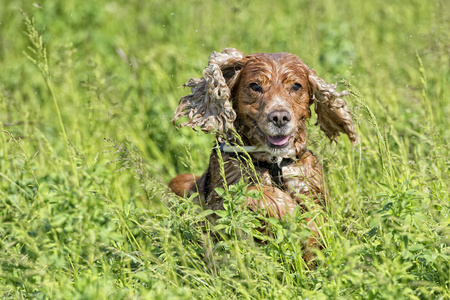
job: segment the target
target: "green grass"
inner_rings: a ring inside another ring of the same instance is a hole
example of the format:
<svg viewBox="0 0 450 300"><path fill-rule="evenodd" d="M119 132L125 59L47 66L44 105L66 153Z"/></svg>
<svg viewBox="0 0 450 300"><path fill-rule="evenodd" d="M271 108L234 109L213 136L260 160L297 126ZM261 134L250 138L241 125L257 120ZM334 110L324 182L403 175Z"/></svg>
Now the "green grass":
<svg viewBox="0 0 450 300"><path fill-rule="evenodd" d="M327 299L450 299L449 155L450 125L450 10L447 1L292 1L187 1L160 0L146 1L43 1L37 5L31 1L13 0L3 3L0 12L0 294L1 298L91 299L235 299ZM246 53L287 51L298 55L322 77L355 94L348 101L358 125L362 143L354 148L345 136L332 146L310 120L310 147L324 164L331 201L321 232L326 249L316 253L315 269L303 263L301 243L309 234L300 224L305 216L297 215L282 223L269 219L274 234L262 245L252 242L259 223L254 213L238 210L244 196L245 183L222 191L228 202L219 226L214 229L191 200L178 199L168 192L165 184L177 173L191 171L200 174L206 167L214 138L188 129L178 130L170 123L179 98L189 92L178 87L204 69L210 52L232 46ZM220 236L219 241L212 241L209 232Z"/></svg>

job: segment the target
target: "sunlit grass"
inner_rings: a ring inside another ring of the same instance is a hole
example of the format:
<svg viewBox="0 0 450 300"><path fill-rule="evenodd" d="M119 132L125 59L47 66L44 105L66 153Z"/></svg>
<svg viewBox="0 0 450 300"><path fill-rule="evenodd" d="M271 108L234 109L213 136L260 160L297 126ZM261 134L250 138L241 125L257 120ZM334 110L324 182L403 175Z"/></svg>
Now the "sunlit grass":
<svg viewBox="0 0 450 300"><path fill-rule="evenodd" d="M450 65L448 20L450 16L446 1L373 2L345 1L258 1L84 1L80 2L46 1L40 4L18 0L8 1L0 10L0 295L4 298L96 299L113 298L183 299L212 298L277 299L308 298L445 299L450 297L449 163ZM206 167L214 138L185 129L178 130L170 123L179 98L188 92L179 87L191 77L199 77L211 52L234 46L245 53L289 51L296 54L322 77L353 93L347 100L357 123L362 143L354 148L345 136L333 146L310 120L310 147L324 166L331 201L326 213L326 223L319 229L326 248L317 252L314 264L304 263L302 242L309 234L301 213L283 222L267 218L274 235L260 236L260 216L240 209L245 193L245 182L221 190L228 203L215 226L208 222L209 213L191 201L174 197L164 184L179 172L201 173ZM254 242L253 236L265 240L263 244Z"/></svg>

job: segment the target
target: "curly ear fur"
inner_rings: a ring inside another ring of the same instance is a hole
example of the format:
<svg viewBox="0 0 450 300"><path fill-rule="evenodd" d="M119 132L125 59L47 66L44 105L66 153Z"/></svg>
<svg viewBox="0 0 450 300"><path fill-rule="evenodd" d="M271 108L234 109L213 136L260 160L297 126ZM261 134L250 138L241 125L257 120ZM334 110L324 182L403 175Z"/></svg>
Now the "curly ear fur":
<svg viewBox="0 0 450 300"><path fill-rule="evenodd" d="M336 141L340 132L347 134L351 142L355 145L360 141L354 125L350 111L346 103L341 97L350 94L346 91L340 92L335 91L337 85L327 83L321 78L317 76L316 72L310 68L309 77L309 81L312 86L312 96L315 103L315 111L318 115L318 119L316 125L320 125L320 128L331 141Z"/></svg>
<svg viewBox="0 0 450 300"><path fill-rule="evenodd" d="M210 57L208 65L203 72L203 78L191 78L184 86L190 87L192 94L181 98L173 119L174 123L179 117L188 117L190 120L180 125L181 127L188 126L192 128L200 127L203 132L221 132L225 134L230 130L234 129L233 125L236 115L229 100L230 100L231 92L230 88L234 83L242 67L242 61L245 56L241 51L231 48L227 48L221 53L213 52Z"/></svg>

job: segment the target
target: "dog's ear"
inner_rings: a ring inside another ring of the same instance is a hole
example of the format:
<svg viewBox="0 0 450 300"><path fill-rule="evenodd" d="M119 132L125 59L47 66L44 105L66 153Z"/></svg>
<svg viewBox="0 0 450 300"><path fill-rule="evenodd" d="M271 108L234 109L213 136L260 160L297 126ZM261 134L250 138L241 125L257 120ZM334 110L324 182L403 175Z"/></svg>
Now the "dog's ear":
<svg viewBox="0 0 450 300"><path fill-rule="evenodd" d="M360 141L354 125L350 111L345 101L341 97L350 94L346 91L340 92L336 92L336 85L327 83L321 78L317 76L316 72L312 69L309 69L308 79L311 85L311 104L315 102L315 112L317 113L318 117L316 125L320 125L320 128L331 141L336 141L340 132L347 134L351 142L355 145Z"/></svg>
<svg viewBox="0 0 450 300"><path fill-rule="evenodd" d="M179 117L188 117L190 120L180 125L181 127L188 126L192 128L200 127L203 132L227 133L230 130L234 129L233 125L236 115L230 102L231 90L238 80L239 75L244 63L245 56L241 51L231 48L225 48L222 53L213 52L210 57L208 65L203 72L203 78L192 78L184 85L191 88L191 94L181 98L173 119L174 123Z"/></svg>

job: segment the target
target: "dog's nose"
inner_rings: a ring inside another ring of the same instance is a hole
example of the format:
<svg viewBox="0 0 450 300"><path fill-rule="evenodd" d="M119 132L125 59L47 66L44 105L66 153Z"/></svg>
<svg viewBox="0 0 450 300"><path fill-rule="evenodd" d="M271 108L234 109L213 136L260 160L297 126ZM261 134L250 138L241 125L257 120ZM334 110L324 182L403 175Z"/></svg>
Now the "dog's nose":
<svg viewBox="0 0 450 300"><path fill-rule="evenodd" d="M291 120L291 116L289 112L285 110L280 110L282 111L275 111L271 112L268 116L268 120L278 127L281 127L285 125Z"/></svg>

